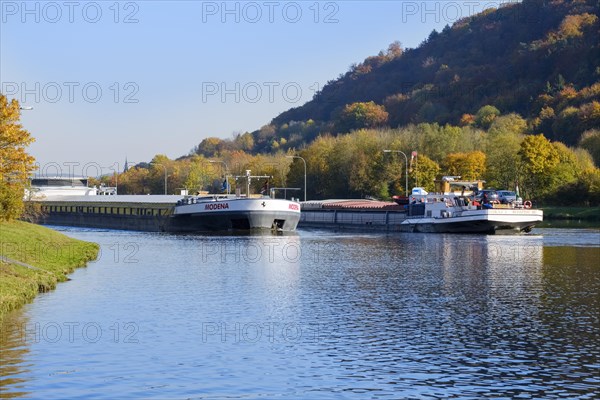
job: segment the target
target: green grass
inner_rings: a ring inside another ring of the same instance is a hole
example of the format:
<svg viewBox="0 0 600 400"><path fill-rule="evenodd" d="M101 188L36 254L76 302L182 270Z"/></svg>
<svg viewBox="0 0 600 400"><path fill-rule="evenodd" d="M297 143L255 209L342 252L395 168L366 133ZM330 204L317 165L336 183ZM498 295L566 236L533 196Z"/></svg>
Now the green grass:
<svg viewBox="0 0 600 400"><path fill-rule="evenodd" d="M10 311L17 308L30 301L40 292L44 292L54 289L57 283L68 280L67 275L73 272L75 268L83 266L89 261L96 258L99 250L99 245L74 239L48 228L20 221L0 222L0 268L0 321ZM35 269L30 268L5 260L5 258L27 264Z"/></svg>
<svg viewBox="0 0 600 400"><path fill-rule="evenodd" d="M544 219L551 220L572 220L595 221L600 221L600 207L542 207L544 214Z"/></svg>

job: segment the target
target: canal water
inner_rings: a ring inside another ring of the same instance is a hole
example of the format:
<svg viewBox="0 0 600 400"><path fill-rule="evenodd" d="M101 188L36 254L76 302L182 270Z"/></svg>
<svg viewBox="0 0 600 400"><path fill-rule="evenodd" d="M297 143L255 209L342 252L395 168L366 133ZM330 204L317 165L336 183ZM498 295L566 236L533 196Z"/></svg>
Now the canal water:
<svg viewBox="0 0 600 400"><path fill-rule="evenodd" d="M0 329L0 396L50 399L79 398L469 398L596 398L600 397L600 230L541 228L526 236L489 236L408 234L342 234L323 231L301 231L287 236L207 236L108 231L56 227L68 235L101 244L102 252L98 260L75 272L53 292L39 295L34 302L11 314ZM69 251L48 246L39 257L52 257L54 251Z"/></svg>

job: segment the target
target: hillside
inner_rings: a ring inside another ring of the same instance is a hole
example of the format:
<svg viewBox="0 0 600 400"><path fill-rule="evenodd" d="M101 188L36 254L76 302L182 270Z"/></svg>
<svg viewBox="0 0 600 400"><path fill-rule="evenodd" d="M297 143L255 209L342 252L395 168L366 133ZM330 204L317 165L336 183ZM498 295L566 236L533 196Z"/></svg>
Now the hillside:
<svg viewBox="0 0 600 400"><path fill-rule="evenodd" d="M464 125L472 121L472 115L485 105L493 105L503 114L514 112L526 118L531 133L542 133L549 138L571 145L577 143L583 131L600 126L600 8L596 0L565 1L561 0L526 0L463 19L439 33L435 31L417 48L403 50L398 43L392 44L387 52L368 58L325 86L310 102L287 111L274 118L269 126L252 133L255 151L269 151L274 140L284 143L283 149L311 142L318 132L345 132L344 128L338 124L344 106L357 102L374 102L385 107L389 116L385 125L393 128L413 123L432 122L443 124Z"/></svg>
<svg viewBox="0 0 600 400"><path fill-rule="evenodd" d="M224 174L241 174L248 169L273 176L271 184L277 187L302 187L306 168L308 199L373 197L386 199L405 190L405 178L408 174L409 187L433 185L433 180L442 175L462 176L466 179L485 179L489 187L514 189L518 185L522 195L534 200L555 205L600 205L600 4L595 0L525 0L462 19L438 32L434 31L417 49L403 49L399 42L392 43L388 49L357 64L323 87L310 102L282 113L259 130L236 135L233 139L205 138L187 155L172 161L162 154L153 159L170 170L169 187L185 187L194 190L219 190ZM120 191L131 193L156 193L163 190L162 169L147 166L133 169L119 176ZM402 155L383 153L382 149L392 149L415 156L408 169L408 156L403 165ZM290 159L290 155L300 155L307 163Z"/></svg>

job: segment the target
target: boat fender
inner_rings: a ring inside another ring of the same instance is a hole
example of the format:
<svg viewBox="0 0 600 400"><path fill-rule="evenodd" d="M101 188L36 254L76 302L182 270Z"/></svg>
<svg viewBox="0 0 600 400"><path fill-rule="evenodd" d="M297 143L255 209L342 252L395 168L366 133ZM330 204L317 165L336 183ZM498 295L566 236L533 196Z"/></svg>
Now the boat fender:
<svg viewBox="0 0 600 400"><path fill-rule="evenodd" d="M528 209L532 207L532 205L531 201L527 200L529 201L525 201L523 205L524 205L524 208Z"/></svg>

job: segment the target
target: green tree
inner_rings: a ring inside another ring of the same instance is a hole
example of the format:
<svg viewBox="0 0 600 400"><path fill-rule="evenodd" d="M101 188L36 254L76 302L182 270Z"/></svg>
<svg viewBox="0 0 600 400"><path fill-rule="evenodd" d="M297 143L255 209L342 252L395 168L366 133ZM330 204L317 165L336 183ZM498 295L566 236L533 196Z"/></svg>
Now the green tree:
<svg viewBox="0 0 600 400"><path fill-rule="evenodd" d="M350 142L349 147L353 155L352 157L348 159L349 164L347 167L351 171L349 179L350 188L354 196L364 197L368 195L378 198L390 198L389 183L396 175L392 166L387 161L386 155L382 151L385 147L386 136L375 130L361 130L349 135Z"/></svg>
<svg viewBox="0 0 600 400"><path fill-rule="evenodd" d="M409 170L409 187L422 187L429 191L433 191L435 187L435 180L439 175L441 170L439 164L424 155L419 154L411 163L411 167Z"/></svg>
<svg viewBox="0 0 600 400"><path fill-rule="evenodd" d="M299 154L306 160L307 166L308 186L307 197L311 199L322 199L330 197L333 193L332 187L334 183L332 177L332 171L333 167L329 161L330 154L332 153L335 145L335 138L328 136L320 136ZM298 167L290 169L288 177L288 182L295 186L300 187L301 181L303 184L303 171L297 163Z"/></svg>
<svg viewBox="0 0 600 400"><path fill-rule="evenodd" d="M521 144L519 154L523 167L522 186L525 194L532 198L541 198L550 191L553 180L552 173L555 167L560 161L559 154L554 145L547 139L543 135L539 134L526 137Z"/></svg>
<svg viewBox="0 0 600 400"><path fill-rule="evenodd" d="M554 133L554 138L564 141L565 143L572 144L576 143L579 138L580 131L579 128L579 109L575 107L570 106L563 109L555 119L552 125L552 129Z"/></svg>
<svg viewBox="0 0 600 400"><path fill-rule="evenodd" d="M563 184L575 182L583 170L580 165L577 155L574 151L562 143L558 142L552 142L558 156L559 162L554 167L551 173L553 179L556 183L551 187Z"/></svg>
<svg viewBox="0 0 600 400"><path fill-rule="evenodd" d="M485 178L488 187L494 187L500 189L513 189L518 180L519 172L521 168L521 159L519 153L523 136L515 132L508 131L490 135L488 135L486 149L486 171Z"/></svg>
<svg viewBox="0 0 600 400"><path fill-rule="evenodd" d="M33 157L26 152L26 147L34 141L29 132L23 128L19 122L20 118L20 107L18 102L14 99L9 103L5 95L0 93L0 220L11 220L21 216L24 209L23 199L30 175L35 169Z"/></svg>
<svg viewBox="0 0 600 400"><path fill-rule="evenodd" d="M596 166L600 168L600 129L593 129L585 132L582 136L579 143L580 147L588 150L592 157Z"/></svg>
<svg viewBox="0 0 600 400"><path fill-rule="evenodd" d="M209 187L213 182L215 180L223 181L218 178L226 174L222 170L223 164L212 164L208 162L208 160L200 156L194 156L184 162L188 165L186 165L183 181L180 185L192 193L207 190L211 191Z"/></svg>
<svg viewBox="0 0 600 400"><path fill-rule="evenodd" d="M510 114L496 117L491 124L487 135L511 134L516 135L522 135L526 133L527 129L527 121L519 115L514 113Z"/></svg>

